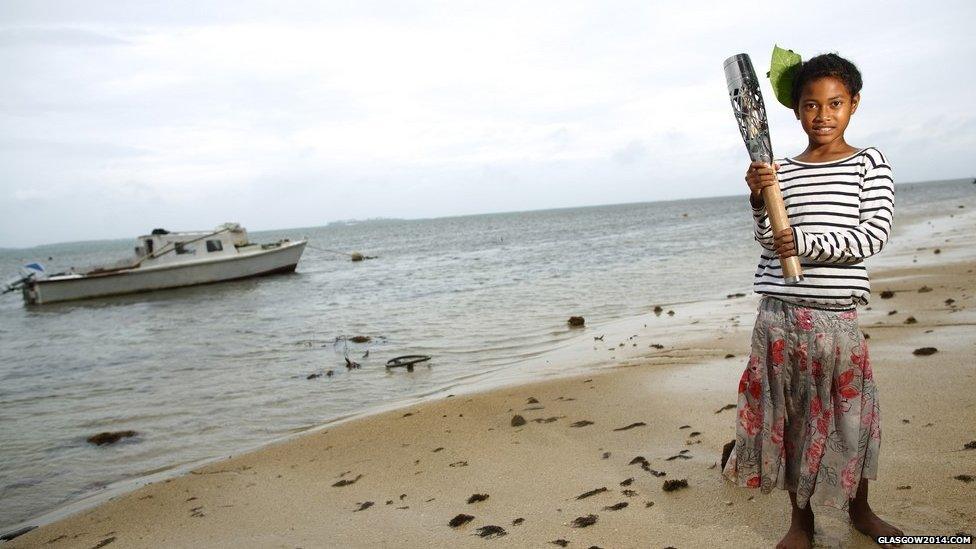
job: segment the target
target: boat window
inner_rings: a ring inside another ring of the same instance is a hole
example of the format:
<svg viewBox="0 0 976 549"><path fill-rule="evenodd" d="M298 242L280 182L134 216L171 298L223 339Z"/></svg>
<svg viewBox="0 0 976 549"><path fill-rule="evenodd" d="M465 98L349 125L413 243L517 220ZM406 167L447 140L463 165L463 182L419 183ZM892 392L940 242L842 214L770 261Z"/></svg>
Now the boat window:
<svg viewBox="0 0 976 549"><path fill-rule="evenodd" d="M208 252L215 252L222 251L222 242L219 240L206 240L206 247Z"/></svg>
<svg viewBox="0 0 976 549"><path fill-rule="evenodd" d="M148 239L146 240L145 241L147 254L152 254L153 252L153 240L149 239Z"/></svg>
<svg viewBox="0 0 976 549"><path fill-rule="evenodd" d="M195 250L187 247L185 243L181 242L175 242L174 246L176 254L191 254L195 253Z"/></svg>

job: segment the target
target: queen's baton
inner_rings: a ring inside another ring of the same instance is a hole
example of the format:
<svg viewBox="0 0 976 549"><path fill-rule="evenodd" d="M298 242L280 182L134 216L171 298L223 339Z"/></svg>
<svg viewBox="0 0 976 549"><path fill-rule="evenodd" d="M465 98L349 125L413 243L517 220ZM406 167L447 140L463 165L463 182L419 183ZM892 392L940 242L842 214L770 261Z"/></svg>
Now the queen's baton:
<svg viewBox="0 0 976 549"><path fill-rule="evenodd" d="M773 158L766 113L758 80L748 54L738 54L725 60L724 68L734 114L751 160L772 164ZM763 188L762 195L773 231L777 233L790 227L781 191L778 183ZM796 256L780 259L786 284L795 284L803 280L800 262Z"/></svg>

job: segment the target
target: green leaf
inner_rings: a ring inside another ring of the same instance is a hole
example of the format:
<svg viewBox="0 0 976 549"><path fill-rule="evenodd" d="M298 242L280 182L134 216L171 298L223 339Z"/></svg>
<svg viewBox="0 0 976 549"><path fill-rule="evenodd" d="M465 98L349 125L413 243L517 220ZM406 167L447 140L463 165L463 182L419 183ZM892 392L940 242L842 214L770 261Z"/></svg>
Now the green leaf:
<svg viewBox="0 0 976 549"><path fill-rule="evenodd" d="M775 96L780 103L793 110L792 94L793 78L802 61L800 56L791 50L783 49L774 45L771 62L770 69L766 76L770 79Z"/></svg>

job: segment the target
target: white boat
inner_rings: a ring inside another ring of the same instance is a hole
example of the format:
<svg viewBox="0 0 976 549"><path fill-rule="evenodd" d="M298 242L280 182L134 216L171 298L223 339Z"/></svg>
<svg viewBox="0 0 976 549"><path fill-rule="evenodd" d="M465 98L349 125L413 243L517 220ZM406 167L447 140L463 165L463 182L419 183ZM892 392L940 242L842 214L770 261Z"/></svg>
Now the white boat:
<svg viewBox="0 0 976 549"><path fill-rule="evenodd" d="M213 283L294 271L306 246L307 240L290 241L286 239L266 244L251 243L244 228L234 222L218 226L214 231L172 232L159 229L137 239L134 257L108 266L100 266L81 273L71 272L42 277L32 275L22 281L22 290L25 302L29 304L42 304Z"/></svg>

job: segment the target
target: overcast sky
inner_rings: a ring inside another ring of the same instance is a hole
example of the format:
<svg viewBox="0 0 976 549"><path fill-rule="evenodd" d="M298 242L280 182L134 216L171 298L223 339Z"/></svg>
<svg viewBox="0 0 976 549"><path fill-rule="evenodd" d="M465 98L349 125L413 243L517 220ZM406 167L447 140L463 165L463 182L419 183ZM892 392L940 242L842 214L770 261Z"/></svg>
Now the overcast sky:
<svg viewBox="0 0 976 549"><path fill-rule="evenodd" d="M0 247L18 247L60 241L134 237L152 228L201 229L236 220L253 230L323 225L333 220L379 217L428 217L745 193L743 174L748 159L731 114L721 62L729 55L749 52L759 73L765 73L774 42L808 57L833 50L855 61L865 76L862 103L846 135L854 146L877 146L888 156L899 182L975 176L976 110L974 77L976 1L942 2L925 8L920 2L730 2L416 1L200 2L2 0L0 16ZM776 154L797 155L807 143L791 111L776 104L768 85L764 88Z"/></svg>

